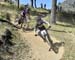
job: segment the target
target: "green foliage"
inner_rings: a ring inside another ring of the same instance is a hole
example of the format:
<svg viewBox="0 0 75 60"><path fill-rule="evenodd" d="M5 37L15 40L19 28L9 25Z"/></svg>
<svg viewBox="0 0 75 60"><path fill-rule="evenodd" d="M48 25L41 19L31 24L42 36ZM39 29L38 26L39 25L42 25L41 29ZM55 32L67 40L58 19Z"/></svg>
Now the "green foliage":
<svg viewBox="0 0 75 60"><path fill-rule="evenodd" d="M0 6L3 8L15 9L17 9L17 6L13 4L7 3L0 3Z"/></svg>
<svg viewBox="0 0 75 60"><path fill-rule="evenodd" d="M2 12L0 12L1 13L0 18L6 18L6 13Z"/></svg>

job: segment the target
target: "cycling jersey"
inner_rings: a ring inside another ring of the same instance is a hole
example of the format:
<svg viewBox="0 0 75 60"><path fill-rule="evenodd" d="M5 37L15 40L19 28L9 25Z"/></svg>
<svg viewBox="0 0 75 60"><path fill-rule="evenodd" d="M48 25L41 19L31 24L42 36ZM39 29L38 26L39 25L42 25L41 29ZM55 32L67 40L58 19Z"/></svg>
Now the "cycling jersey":
<svg viewBox="0 0 75 60"><path fill-rule="evenodd" d="M41 17L37 17L36 24L34 30L34 34L38 29L39 31L46 30L45 26L44 25L44 24L48 24L49 27L51 25L46 21L41 19Z"/></svg>

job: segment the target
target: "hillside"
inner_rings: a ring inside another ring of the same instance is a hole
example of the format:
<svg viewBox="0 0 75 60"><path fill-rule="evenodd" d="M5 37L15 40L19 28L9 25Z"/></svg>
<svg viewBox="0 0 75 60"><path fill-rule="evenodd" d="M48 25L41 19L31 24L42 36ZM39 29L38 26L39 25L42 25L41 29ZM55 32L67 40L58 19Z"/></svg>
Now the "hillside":
<svg viewBox="0 0 75 60"><path fill-rule="evenodd" d="M8 29L11 31L12 35L12 37L11 42L15 44L14 45L10 47L11 46L7 46L9 47L9 51L13 53L11 54L1 47L0 52L1 56L0 54L0 59L3 60L75 60L75 52L74 54L75 50L75 36L74 38L75 34L75 25L70 24L65 22L59 22L58 20L56 25L52 25L51 29L48 31L50 36L52 37L50 38L54 41L52 42L64 42L65 44L65 45L59 48L59 52L60 53L56 54L52 51L48 51L49 47L49 45L47 43L43 42L43 41L39 36L35 37L33 33L33 31L25 31L25 33L22 29L18 29L14 26L15 16L19 14L19 12L16 8L16 5L14 8L14 5L6 3L0 3L0 37L3 35L7 28ZM31 20L32 18L30 25L32 27L34 26L35 22L35 17L36 17L38 12L42 11L44 13L48 13L43 19L46 19L48 22L50 17L49 12L47 10L39 9L40 8L36 9L32 8L31 11ZM8 22L8 20L6 20L6 14L9 13L10 15L11 20ZM34 13L35 11L36 13L36 14Z"/></svg>
<svg viewBox="0 0 75 60"><path fill-rule="evenodd" d="M12 39L10 39L10 42L13 43L12 47L11 45L8 45L8 42L7 45L9 49L8 49L9 51L6 50L6 48L4 48L5 46L4 47L0 46L0 60L20 60L20 59L25 59L25 60L30 59L31 56L31 52L29 50L31 50L29 43L25 40L26 39L21 37L20 33L18 32L18 29L16 27L14 27L14 25L11 23L14 19L16 15L18 13L16 12L18 10L14 9L9 6L13 6L7 3L0 3L1 5L0 5L0 40L2 38L2 35L5 35L5 32L8 28L12 34ZM11 22L8 22L8 20L6 20L6 13L9 13L11 16L10 17L11 18ZM9 7L10 7L10 8ZM12 9L13 9L13 10ZM24 55L25 54L25 55Z"/></svg>

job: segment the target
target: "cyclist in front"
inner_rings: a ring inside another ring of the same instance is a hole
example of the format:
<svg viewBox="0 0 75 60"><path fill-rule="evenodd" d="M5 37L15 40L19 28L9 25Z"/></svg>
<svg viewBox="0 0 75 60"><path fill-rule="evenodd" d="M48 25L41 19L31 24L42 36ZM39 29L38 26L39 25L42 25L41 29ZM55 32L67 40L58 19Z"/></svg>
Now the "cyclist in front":
<svg viewBox="0 0 75 60"><path fill-rule="evenodd" d="M47 42L49 44L50 48L49 50L52 49L56 54L57 52L56 48L53 43L53 42L50 37L48 33L47 28L43 25L46 24L47 24L49 28L51 28L50 24L46 21L42 19L43 15L40 13L39 13L36 19L36 24L34 29L34 33L36 37L38 35L43 38L44 42ZM48 40L47 40L45 39L47 38L43 37L43 33L41 32L46 31L44 32L46 35Z"/></svg>

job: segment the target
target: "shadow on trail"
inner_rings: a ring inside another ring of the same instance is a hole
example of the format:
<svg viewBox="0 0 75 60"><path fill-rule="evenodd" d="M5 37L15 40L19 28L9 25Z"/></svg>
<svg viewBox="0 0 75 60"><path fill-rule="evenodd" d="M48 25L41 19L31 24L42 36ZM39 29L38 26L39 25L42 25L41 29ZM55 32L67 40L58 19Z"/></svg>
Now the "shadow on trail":
<svg viewBox="0 0 75 60"><path fill-rule="evenodd" d="M63 42L57 42L53 44L54 45L50 47L49 51L53 50L56 54L59 53L59 49L60 47L65 45L65 43Z"/></svg>
<svg viewBox="0 0 75 60"><path fill-rule="evenodd" d="M65 27L75 27L74 25L69 25L59 24L55 24L57 25Z"/></svg>
<svg viewBox="0 0 75 60"><path fill-rule="evenodd" d="M62 32L66 33L66 31L55 30L51 29L49 30L57 32Z"/></svg>

